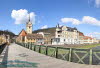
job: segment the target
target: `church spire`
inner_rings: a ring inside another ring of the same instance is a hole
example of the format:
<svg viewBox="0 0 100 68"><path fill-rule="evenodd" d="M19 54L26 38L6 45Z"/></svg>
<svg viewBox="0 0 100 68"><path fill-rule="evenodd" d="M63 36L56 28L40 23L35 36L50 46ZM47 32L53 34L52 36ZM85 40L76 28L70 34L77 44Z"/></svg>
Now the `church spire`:
<svg viewBox="0 0 100 68"><path fill-rule="evenodd" d="M30 21L30 13L29 15L29 23Z"/></svg>
<svg viewBox="0 0 100 68"><path fill-rule="evenodd" d="M28 21L26 25L26 31L28 34L32 34L32 24L30 20L30 15L29 13L28 18L29 16Z"/></svg>

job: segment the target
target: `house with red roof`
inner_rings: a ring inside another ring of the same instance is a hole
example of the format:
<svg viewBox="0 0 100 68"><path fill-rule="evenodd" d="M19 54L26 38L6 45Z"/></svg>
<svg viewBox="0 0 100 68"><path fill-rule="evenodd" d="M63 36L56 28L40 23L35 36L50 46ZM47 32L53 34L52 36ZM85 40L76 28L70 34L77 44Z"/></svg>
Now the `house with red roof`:
<svg viewBox="0 0 100 68"><path fill-rule="evenodd" d="M86 36L81 32L79 32L79 44L88 44L99 43L99 41L95 38L91 38L93 37Z"/></svg>

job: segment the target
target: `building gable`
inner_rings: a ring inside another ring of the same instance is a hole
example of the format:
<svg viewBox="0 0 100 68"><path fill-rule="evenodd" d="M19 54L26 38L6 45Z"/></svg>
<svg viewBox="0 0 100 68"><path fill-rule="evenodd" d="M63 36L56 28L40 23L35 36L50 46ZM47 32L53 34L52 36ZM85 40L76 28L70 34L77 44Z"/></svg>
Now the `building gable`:
<svg viewBox="0 0 100 68"><path fill-rule="evenodd" d="M23 28L22 30L19 34L19 36L26 36L27 34L25 30Z"/></svg>

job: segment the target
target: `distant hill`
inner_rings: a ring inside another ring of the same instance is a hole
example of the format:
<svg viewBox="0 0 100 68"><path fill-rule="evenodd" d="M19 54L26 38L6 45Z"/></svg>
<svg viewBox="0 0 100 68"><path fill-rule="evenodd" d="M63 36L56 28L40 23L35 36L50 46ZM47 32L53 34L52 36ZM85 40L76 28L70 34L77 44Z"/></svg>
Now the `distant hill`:
<svg viewBox="0 0 100 68"><path fill-rule="evenodd" d="M0 30L0 35L6 34L4 35L11 35L9 36L13 37L16 35L12 32L7 30L2 31L4 30Z"/></svg>
<svg viewBox="0 0 100 68"><path fill-rule="evenodd" d="M39 29L32 32L34 33L43 32L46 33L50 33L53 37L55 35L56 27L51 27L53 28L41 29Z"/></svg>

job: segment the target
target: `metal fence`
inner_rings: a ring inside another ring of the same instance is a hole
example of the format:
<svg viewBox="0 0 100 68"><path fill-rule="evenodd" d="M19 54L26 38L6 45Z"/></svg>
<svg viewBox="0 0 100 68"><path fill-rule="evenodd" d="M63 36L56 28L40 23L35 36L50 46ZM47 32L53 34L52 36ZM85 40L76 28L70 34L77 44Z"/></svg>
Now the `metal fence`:
<svg viewBox="0 0 100 68"><path fill-rule="evenodd" d="M39 45L35 45L31 43L16 43L22 46L32 50L38 52L42 54L46 54L45 55L53 57L67 61L78 63L85 64L96 65L100 65L100 50L85 49L71 48L56 47L50 46Z"/></svg>
<svg viewBox="0 0 100 68"><path fill-rule="evenodd" d="M0 46L0 55L4 49L6 45L6 43L2 44Z"/></svg>

